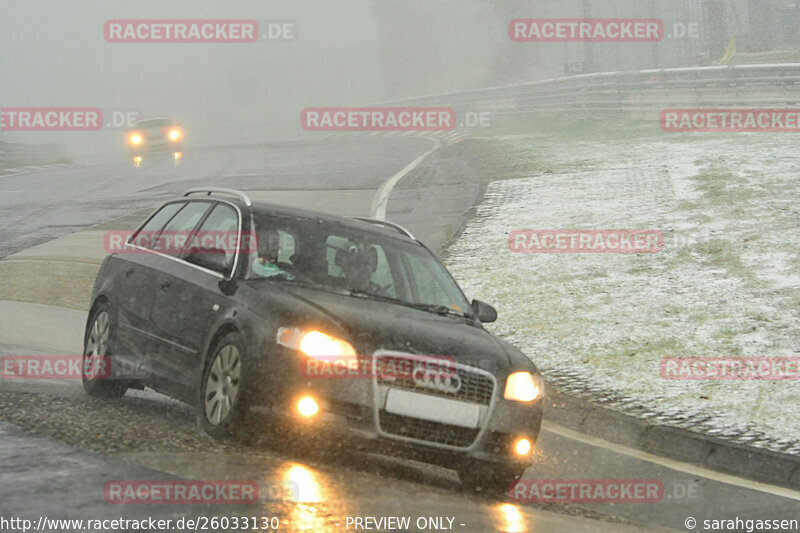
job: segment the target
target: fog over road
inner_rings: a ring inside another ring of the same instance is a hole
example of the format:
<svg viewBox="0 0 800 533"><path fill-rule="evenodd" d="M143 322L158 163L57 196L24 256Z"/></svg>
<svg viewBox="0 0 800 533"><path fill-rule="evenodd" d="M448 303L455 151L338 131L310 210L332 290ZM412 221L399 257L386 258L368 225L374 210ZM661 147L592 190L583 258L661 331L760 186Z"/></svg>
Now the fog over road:
<svg viewBox="0 0 800 533"><path fill-rule="evenodd" d="M523 479L649 479L662 481L665 495L659 503L617 504L530 504L514 502L504 497L462 494L455 474L435 467L371 455L358 454L341 444L310 452L275 444L269 435L243 446L223 447L203 435L190 408L151 392L131 392L121 400L107 403L87 399L78 383L22 384L5 380L0 383L0 398L18 408L15 421L28 429L0 422L0 503L4 515L86 518L158 516L277 516L287 531L345 531L347 517L368 516L452 517L454 531L653 531L663 527L682 531L685 517L730 518L738 515L766 518L795 518L799 494L651 457L546 423L537 446L536 462ZM213 149L186 153L181 167L157 161L137 169L113 162L0 177L0 199L3 216L0 246L4 255L146 208L189 187L204 185L245 189L258 198L270 198L343 214L368 215L373 195L381 183L431 147L430 140L410 137L358 138ZM169 478L255 480L263 493L275 497L240 506L109 505L103 501L103 486L108 480ZM454 184L439 183L447 169L430 170L424 163L407 178L427 185L432 195L453 189ZM402 201L390 200L387 219L415 225ZM42 354L34 338L29 346L2 345L3 353ZM54 435L96 451L83 451L44 436L31 436L29 428L45 435ZM468 205L475 191L461 186ZM133 444L138 433L147 435L142 444ZM424 241L431 237L423 229L418 236ZM171 443L160 451L160 437ZM172 440L189 442L183 449Z"/></svg>
<svg viewBox="0 0 800 533"><path fill-rule="evenodd" d="M794 380L747 382L658 374L658 360L718 356L799 359L800 262L794 133L800 132L800 0L536 0L186 0L90 1L4 0L0 6L0 500L0 532L155 531L148 526L51 523L42 519L165 519L171 531L315 531L536 532L723 531L731 527L704 527L704 520L800 520L800 458L794 431L763 435L750 422L793 431ZM255 229L260 247L223 269L219 245L108 261L94 302L89 297L109 249L164 202L201 186L244 191L253 201L399 223L442 259L449 276L415 244L366 222L325 227L323 218L254 212L245 224L246 200L199 214L197 201L158 227L160 237L212 230L220 244L234 227ZM435 356L460 361L456 378L415 366L407 385L372 375L361 386L317 387L291 368L359 349L358 362ZM668 238L661 254L557 255L554 249L509 249L509 234L544 228L633 235L639 227ZM131 480L188 486L229 482L258 490L258 499L241 503L118 502L109 494ZM151 365L124 383L81 383L79 366L91 356L113 355L117 367L130 354ZM245 441L209 436L238 424L249 394L257 392L295 417L286 428L262 412ZM144 382L157 388L171 371L172 383L209 405L207 413L149 390L128 390L120 400L99 397ZM364 424L348 429L385 443L390 454L322 434L322 424L339 415ZM67 360L73 377L45 380L7 370L8 365ZM400 459L402 443L437 452L435 465ZM506 495L484 488L516 476L531 457L534 462ZM186 524L197 517L225 517L226 523ZM473 358L491 362L494 372L471 364ZM450 277L469 289L463 300ZM633 487L657 489L645 499ZM288 431L308 422L304 436Z"/></svg>

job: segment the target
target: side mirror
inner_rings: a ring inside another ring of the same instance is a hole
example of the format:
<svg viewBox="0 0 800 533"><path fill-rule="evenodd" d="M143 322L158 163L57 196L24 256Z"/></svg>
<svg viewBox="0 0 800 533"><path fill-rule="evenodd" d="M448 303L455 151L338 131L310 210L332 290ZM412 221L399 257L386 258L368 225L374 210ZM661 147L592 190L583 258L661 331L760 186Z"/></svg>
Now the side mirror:
<svg viewBox="0 0 800 533"><path fill-rule="evenodd" d="M188 250L185 260L200 267L208 269L223 275L225 275L230 268L228 257L223 249L212 247L193 247Z"/></svg>
<svg viewBox="0 0 800 533"><path fill-rule="evenodd" d="M220 290L223 294L227 296L231 296L236 293L238 289L238 285L235 278L229 279L223 279L219 281L219 286Z"/></svg>
<svg viewBox="0 0 800 533"><path fill-rule="evenodd" d="M478 319L483 323L489 323L497 321L497 312L495 308L488 304L478 300L472 300L471 306Z"/></svg>

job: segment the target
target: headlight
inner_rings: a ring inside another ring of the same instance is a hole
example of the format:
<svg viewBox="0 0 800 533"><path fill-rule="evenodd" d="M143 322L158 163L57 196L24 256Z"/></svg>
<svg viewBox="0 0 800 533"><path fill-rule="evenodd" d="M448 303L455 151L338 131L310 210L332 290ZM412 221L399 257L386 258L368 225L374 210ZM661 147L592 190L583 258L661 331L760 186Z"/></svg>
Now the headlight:
<svg viewBox="0 0 800 533"><path fill-rule="evenodd" d="M535 400L541 396L543 392L542 388L530 372L523 372L511 373L507 378L504 396L505 399L523 402L530 402Z"/></svg>
<svg viewBox="0 0 800 533"><path fill-rule="evenodd" d="M175 141L179 140L181 137L181 131L178 129L173 129L169 131L168 135L170 139L170 140Z"/></svg>
<svg viewBox="0 0 800 533"><path fill-rule="evenodd" d="M138 145L142 143L142 139L141 135L134 133L129 136L129 142L134 145Z"/></svg>
<svg viewBox="0 0 800 533"><path fill-rule="evenodd" d="M349 356L353 357L357 354L351 344L346 341L315 330L305 330L298 328L283 327L278 330L277 337L277 343L288 348L300 351L313 358L323 360L327 360L333 357Z"/></svg>

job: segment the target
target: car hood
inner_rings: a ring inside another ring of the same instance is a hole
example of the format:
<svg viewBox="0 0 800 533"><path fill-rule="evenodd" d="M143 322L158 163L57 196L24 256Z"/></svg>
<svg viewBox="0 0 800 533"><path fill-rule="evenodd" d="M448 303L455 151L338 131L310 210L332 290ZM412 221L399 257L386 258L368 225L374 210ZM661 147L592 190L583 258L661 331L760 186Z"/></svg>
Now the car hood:
<svg viewBox="0 0 800 533"><path fill-rule="evenodd" d="M402 352L428 356L451 357L457 361L502 374L526 364L531 367L530 360L501 342L483 328L462 317L446 316L382 301L344 295L317 289L298 286L280 285L281 292L291 295L292 299L281 298L285 307L293 299L293 315L299 327L309 322L317 326L321 317L315 317L308 311L314 310L334 325L332 333L345 335L359 354L370 354L381 350Z"/></svg>

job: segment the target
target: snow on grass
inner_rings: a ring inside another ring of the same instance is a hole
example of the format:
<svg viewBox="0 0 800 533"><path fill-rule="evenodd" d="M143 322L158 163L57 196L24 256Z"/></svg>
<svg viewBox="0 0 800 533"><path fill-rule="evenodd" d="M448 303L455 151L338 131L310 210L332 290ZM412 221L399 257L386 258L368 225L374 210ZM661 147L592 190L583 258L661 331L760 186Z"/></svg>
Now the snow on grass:
<svg viewBox="0 0 800 533"><path fill-rule="evenodd" d="M677 381L661 379L658 361L667 356L800 356L800 156L796 155L797 137L785 134L743 134L729 137L680 136L653 139L563 143L513 136L492 139L515 157L546 158L554 171L529 178L497 181L490 184L475 217L449 251L447 264L469 296L495 304L501 318L491 329L525 351L547 376L578 375L589 390L609 391L635 400L649 411L708 418L711 432L728 436L749 436L758 445L800 453L800 411L795 409L800 381ZM650 254L512 254L507 243L508 232L518 229L577 229L657 229L665 234L664 251Z"/></svg>

